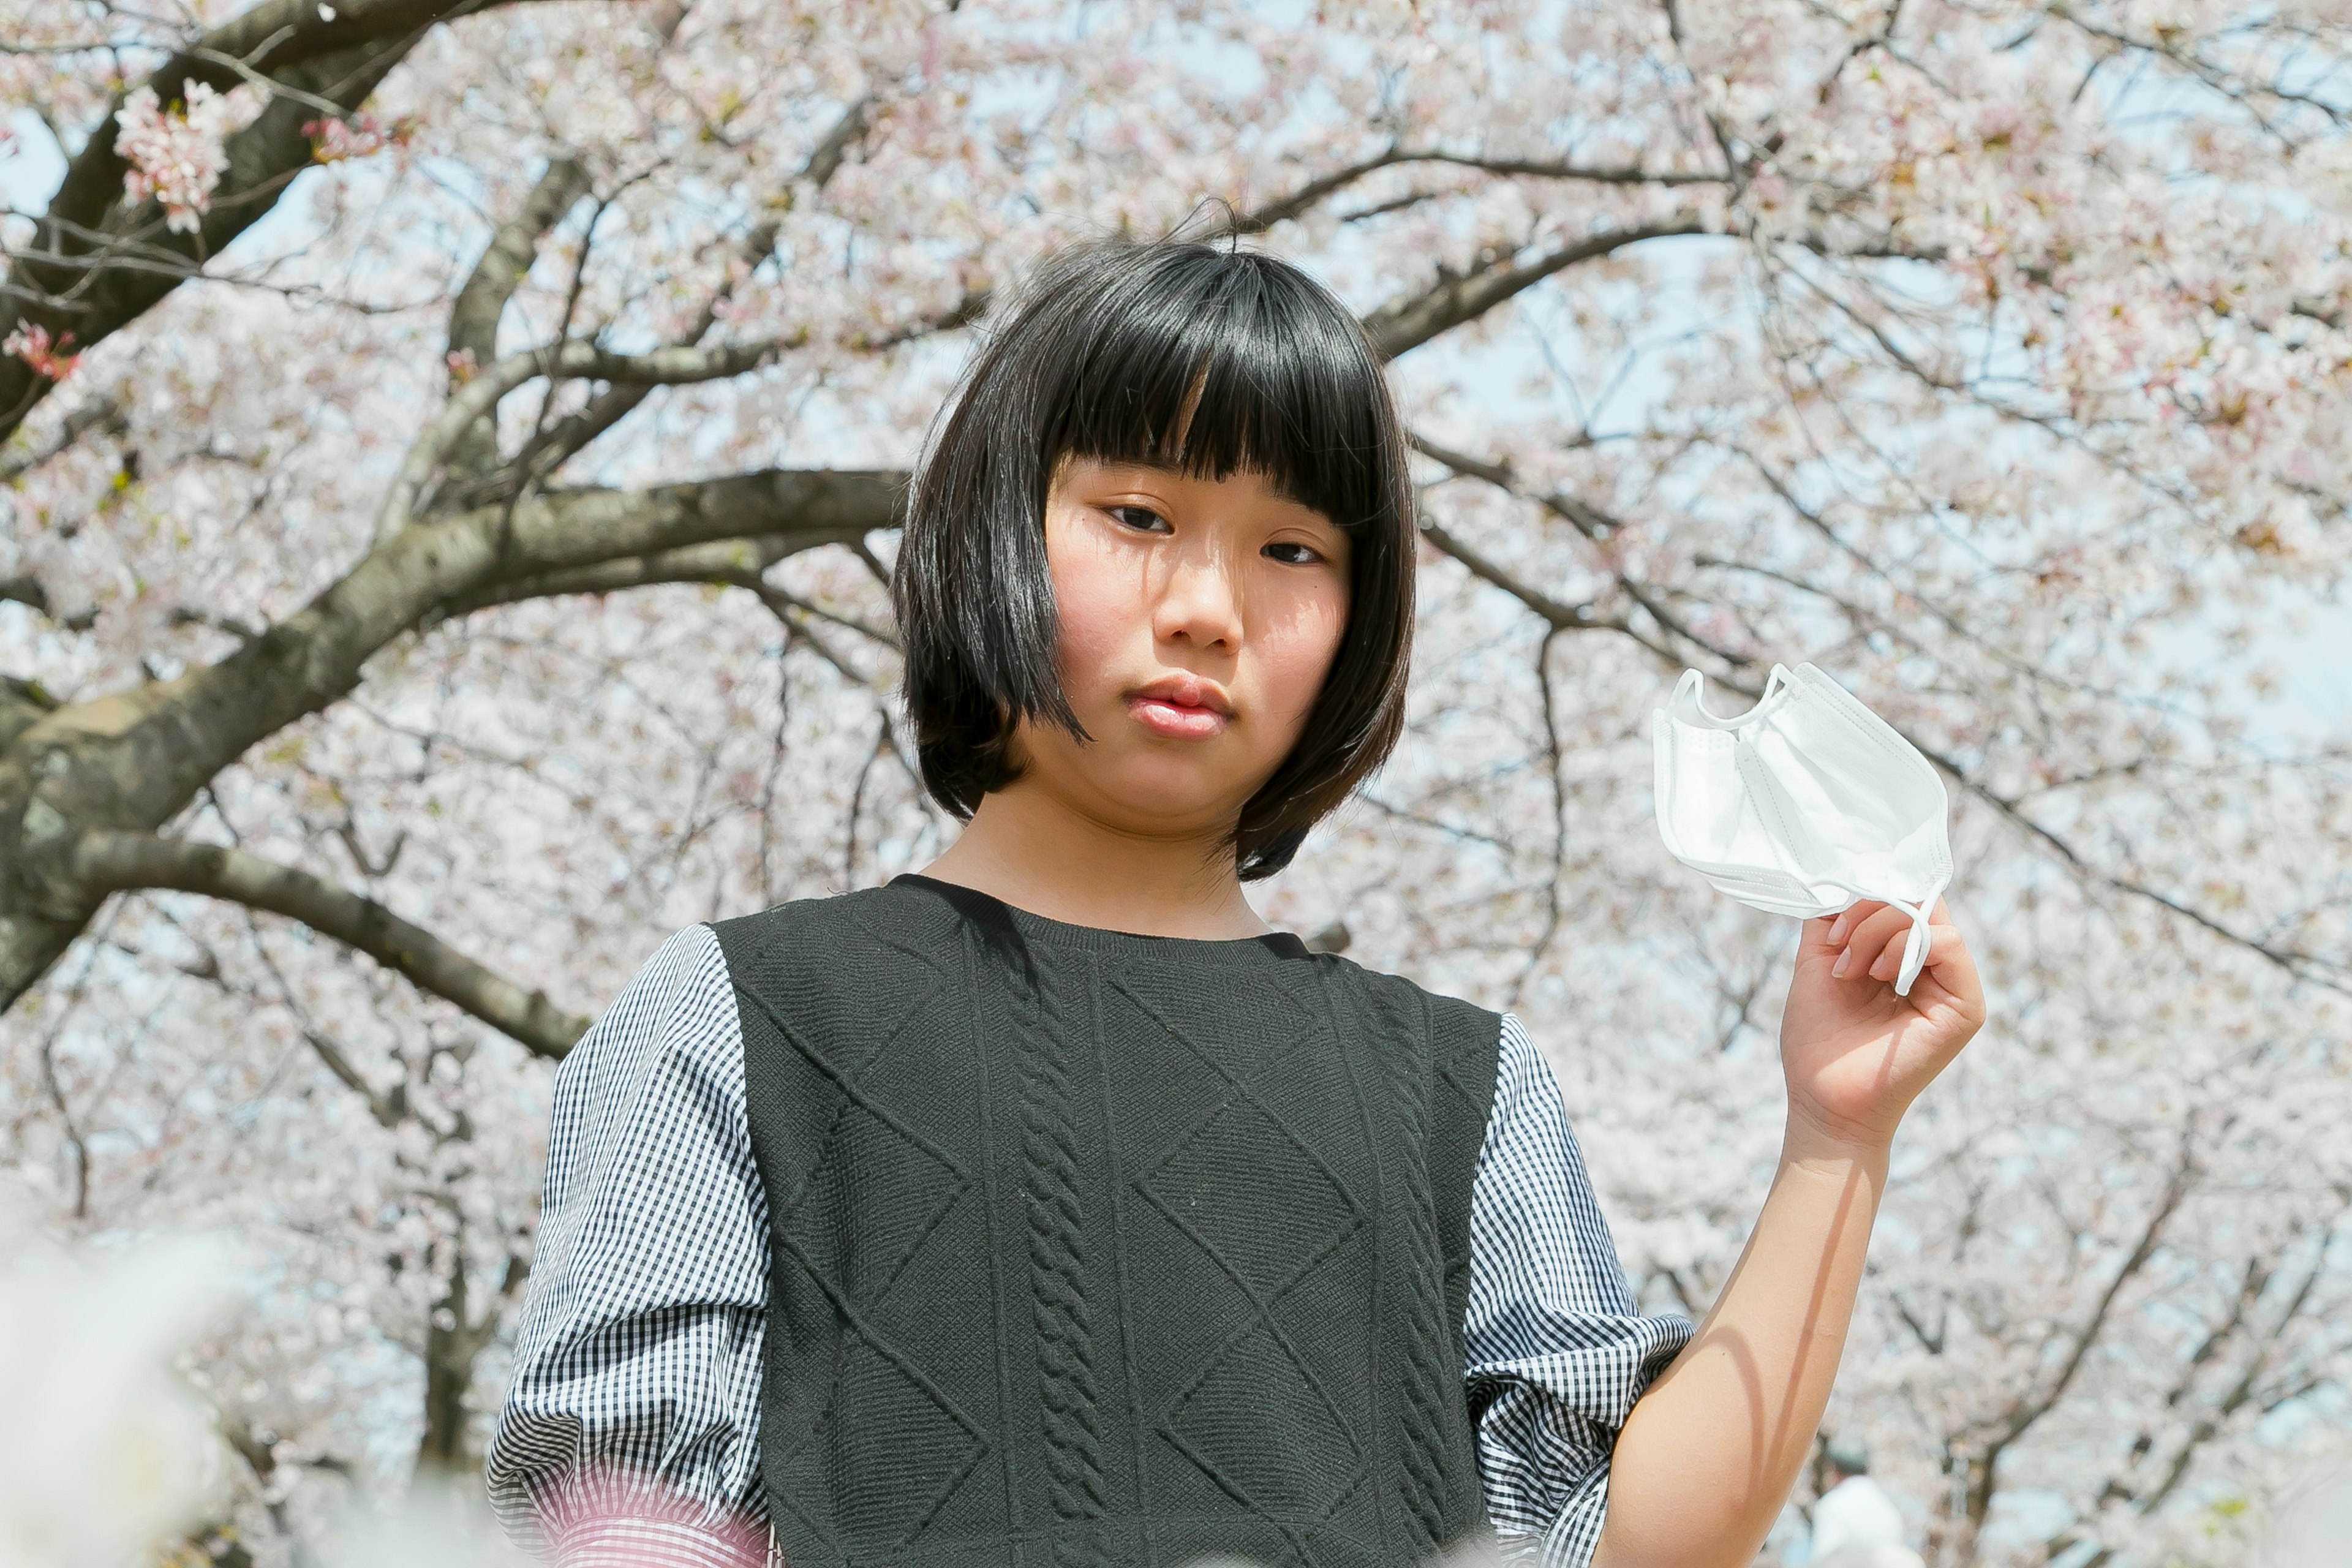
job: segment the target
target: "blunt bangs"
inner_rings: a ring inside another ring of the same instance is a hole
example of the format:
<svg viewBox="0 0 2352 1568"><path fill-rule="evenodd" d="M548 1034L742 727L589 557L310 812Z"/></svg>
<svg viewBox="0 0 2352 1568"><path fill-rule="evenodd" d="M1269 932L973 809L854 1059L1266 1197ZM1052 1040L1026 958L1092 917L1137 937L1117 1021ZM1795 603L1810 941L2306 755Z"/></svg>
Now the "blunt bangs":
<svg viewBox="0 0 2352 1568"><path fill-rule="evenodd" d="M1040 430L1049 470L1066 457L1155 466L1211 481L1255 471L1281 494L1324 515L1351 534L1377 521L1389 506L1380 461L1388 393L1355 321L1300 295L1307 279L1270 273L1267 258L1211 253L1211 260L1243 265L1203 268L1183 255L1118 279L1119 286L1083 301L1060 326L1068 336L1046 363L1055 372L1042 392L1050 415Z"/></svg>
<svg viewBox="0 0 2352 1568"><path fill-rule="evenodd" d="M989 339L942 412L916 475L892 590L906 648L905 692L926 789L947 812L968 819L984 795L1017 777L1010 742L1022 720L1056 723L1084 741L1055 670L1058 631L1045 548L1044 512L1056 469L1069 458L1159 467L1212 481L1250 471L1351 537L1349 619L1326 684L1291 754L1244 809L1234 840L1242 877L1266 877L1288 862L1309 829L1388 755L1400 733L1412 619L1416 536L1405 452L1381 363L1357 322L1322 286L1281 259L1190 242L1105 242L1067 250L1046 264Z"/></svg>

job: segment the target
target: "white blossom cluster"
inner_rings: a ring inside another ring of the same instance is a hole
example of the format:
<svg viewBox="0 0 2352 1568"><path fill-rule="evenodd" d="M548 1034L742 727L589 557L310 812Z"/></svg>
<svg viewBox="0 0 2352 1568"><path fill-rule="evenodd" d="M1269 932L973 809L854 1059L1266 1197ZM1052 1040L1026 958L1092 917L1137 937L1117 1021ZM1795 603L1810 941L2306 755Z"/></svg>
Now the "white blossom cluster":
<svg viewBox="0 0 2352 1568"><path fill-rule="evenodd" d="M59 1247L19 1211L15 1194L0 1194L0 1405L9 1415L0 1426L0 1559L15 1568L88 1568L91 1564L125 1563L195 1519L221 1490L225 1467L207 1407L176 1373L173 1363L224 1303L226 1289L222 1258L204 1244L167 1237L103 1252Z"/></svg>
<svg viewBox="0 0 2352 1568"><path fill-rule="evenodd" d="M192 233L200 224L225 167L224 138L234 108L229 99L202 81L188 84L184 101L163 106L152 87L142 86L131 94L114 118L119 128L115 149L131 166L126 186L132 200L154 197L165 210L167 229Z"/></svg>

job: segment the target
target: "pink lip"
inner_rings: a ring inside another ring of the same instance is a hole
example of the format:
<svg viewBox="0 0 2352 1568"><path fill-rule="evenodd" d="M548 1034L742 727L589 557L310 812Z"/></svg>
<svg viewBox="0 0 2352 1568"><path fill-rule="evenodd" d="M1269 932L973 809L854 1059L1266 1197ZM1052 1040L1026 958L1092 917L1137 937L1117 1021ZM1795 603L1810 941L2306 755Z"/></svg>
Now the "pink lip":
<svg viewBox="0 0 2352 1568"><path fill-rule="evenodd" d="M1210 739L1222 731L1230 721L1231 705L1221 688L1194 677L1164 677L1128 695L1129 711L1151 732L1171 739Z"/></svg>

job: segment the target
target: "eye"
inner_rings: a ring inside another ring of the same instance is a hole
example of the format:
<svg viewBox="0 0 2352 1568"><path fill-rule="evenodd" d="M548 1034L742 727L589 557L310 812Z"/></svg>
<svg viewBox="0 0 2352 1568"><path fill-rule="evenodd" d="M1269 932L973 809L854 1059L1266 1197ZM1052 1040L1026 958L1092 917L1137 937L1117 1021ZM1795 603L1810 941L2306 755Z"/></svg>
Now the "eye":
<svg viewBox="0 0 2352 1568"><path fill-rule="evenodd" d="M1310 545L1296 541L1277 541L1265 546L1263 553L1286 564L1307 565L1313 564L1325 559L1322 553Z"/></svg>
<svg viewBox="0 0 2352 1568"><path fill-rule="evenodd" d="M1111 506L1106 509L1108 514L1124 526L1146 532L1172 531L1165 520L1149 507L1129 503Z"/></svg>

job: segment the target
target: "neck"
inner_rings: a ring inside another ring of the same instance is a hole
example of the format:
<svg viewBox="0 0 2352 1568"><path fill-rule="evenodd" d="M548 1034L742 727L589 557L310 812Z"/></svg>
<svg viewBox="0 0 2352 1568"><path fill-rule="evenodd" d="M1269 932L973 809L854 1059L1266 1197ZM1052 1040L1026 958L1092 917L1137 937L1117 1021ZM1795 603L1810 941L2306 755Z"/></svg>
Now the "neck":
<svg viewBox="0 0 2352 1568"><path fill-rule="evenodd" d="M1223 833L1143 834L1091 817L1024 783L986 796L957 841L921 871L923 875L978 890L1030 913L1069 923L1154 935L1218 940L1261 935L1269 930L1245 898Z"/></svg>

